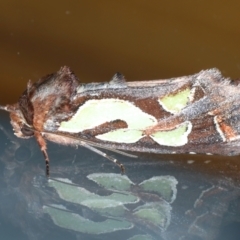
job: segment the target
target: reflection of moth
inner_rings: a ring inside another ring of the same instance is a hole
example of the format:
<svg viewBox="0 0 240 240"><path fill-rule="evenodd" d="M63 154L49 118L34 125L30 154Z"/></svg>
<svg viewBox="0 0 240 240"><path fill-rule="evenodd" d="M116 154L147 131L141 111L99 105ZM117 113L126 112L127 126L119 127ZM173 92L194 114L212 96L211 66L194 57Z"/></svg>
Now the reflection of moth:
<svg viewBox="0 0 240 240"><path fill-rule="evenodd" d="M240 90L239 86L223 78L217 69L206 70L194 75L167 80L160 80L136 82L126 82L121 74L116 73L110 82L83 84L79 82L77 78L68 67L62 67L58 72L47 76L34 83L29 82L27 88L16 104L4 106L0 108L10 112L11 122L16 136L26 138L34 135L45 157L47 176L49 172L49 160L47 152L45 139L66 145L81 145L90 149L116 163L124 170L123 166L115 159L95 148L103 148L113 150L120 149L132 151L163 153L182 153L191 152L230 155L239 154L239 106Z"/></svg>
<svg viewBox="0 0 240 240"><path fill-rule="evenodd" d="M171 204L175 201L177 193L177 180L172 176L159 176L153 177L144 181L137 185L127 177L119 174L110 174L98 173L89 175L86 177L109 191L107 195L99 195L72 183L69 179L58 178L49 180L49 186L55 188L60 198L69 203L73 203L88 208L103 217L102 221L90 220L81 215L71 211L62 205L51 204L43 207L45 213L49 214L56 225L63 228L89 234L100 234L123 230L132 229L135 225L143 231L150 229L158 235L167 230L171 220L171 213L172 209ZM142 195L148 195L148 201L142 201ZM152 238L147 238L141 235L143 239L154 239Z"/></svg>
<svg viewBox="0 0 240 240"><path fill-rule="evenodd" d="M0 155L0 159L2 163L4 163L5 167L4 172L4 177L8 178L20 167L24 167L26 162L30 160L36 148L36 144L32 141L27 141L23 139L17 139L13 136L11 131L10 131L4 126L0 124L0 135L1 145L5 145L5 148L1 148Z"/></svg>

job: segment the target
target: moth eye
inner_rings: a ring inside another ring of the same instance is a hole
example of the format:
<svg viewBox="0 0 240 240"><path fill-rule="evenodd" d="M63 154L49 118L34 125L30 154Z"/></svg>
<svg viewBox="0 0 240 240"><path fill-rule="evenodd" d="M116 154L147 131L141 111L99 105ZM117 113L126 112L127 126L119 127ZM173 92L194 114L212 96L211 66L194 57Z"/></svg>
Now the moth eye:
<svg viewBox="0 0 240 240"><path fill-rule="evenodd" d="M33 136L33 134L34 134L32 129L31 129L26 125L24 124L22 128L21 129L22 134L25 136Z"/></svg>

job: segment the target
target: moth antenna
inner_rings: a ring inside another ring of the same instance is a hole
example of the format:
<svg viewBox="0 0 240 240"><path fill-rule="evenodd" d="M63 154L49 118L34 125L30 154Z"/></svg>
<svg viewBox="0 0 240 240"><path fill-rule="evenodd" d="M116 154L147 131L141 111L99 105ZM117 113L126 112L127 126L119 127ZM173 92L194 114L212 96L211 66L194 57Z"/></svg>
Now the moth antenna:
<svg viewBox="0 0 240 240"><path fill-rule="evenodd" d="M137 157L137 156L125 153L118 150L105 147L99 146L99 145L92 142L91 141L83 140L79 138L71 136L67 136L68 137L74 139L79 140L79 145L84 147L106 158L112 162L120 167L122 175L125 171L125 169L122 163L121 163L116 159L110 156L103 152L96 148L100 148L108 150L124 155L132 157ZM54 133L45 131L40 133L44 134L46 133L55 135L66 136L61 133ZM47 165L49 162L49 160L46 151L45 151L44 155L46 163L46 168L47 166L49 167L49 165Z"/></svg>
<svg viewBox="0 0 240 240"><path fill-rule="evenodd" d="M69 185L71 186L80 187L80 185L70 182L62 180L59 178L57 178L49 177L49 181L54 181Z"/></svg>
<svg viewBox="0 0 240 240"><path fill-rule="evenodd" d="M110 156L94 147L85 143L85 141L84 143L83 141L81 145L86 148L87 148L92 151L106 158L112 162L120 167L121 173L122 174L126 173L125 172L125 169L123 164L121 163L116 159Z"/></svg>
<svg viewBox="0 0 240 240"><path fill-rule="evenodd" d="M48 208L58 209L56 210L70 213L75 213L76 215L76 213L67 209L60 208L56 206L52 205L45 204L44 207L50 207Z"/></svg>
<svg viewBox="0 0 240 240"><path fill-rule="evenodd" d="M119 150L104 146L102 146L98 144L88 140L73 136L71 136L67 135L68 138L75 139L81 141L81 144L79 141L79 145L82 146L83 146L82 142L84 142L93 147L93 146L97 148L99 148L120 154L126 156L134 158L137 158L137 156L133 154L127 153ZM41 133L44 133L42 134L47 133L57 135L63 136L66 137L66 135L60 133L56 133L45 131Z"/></svg>

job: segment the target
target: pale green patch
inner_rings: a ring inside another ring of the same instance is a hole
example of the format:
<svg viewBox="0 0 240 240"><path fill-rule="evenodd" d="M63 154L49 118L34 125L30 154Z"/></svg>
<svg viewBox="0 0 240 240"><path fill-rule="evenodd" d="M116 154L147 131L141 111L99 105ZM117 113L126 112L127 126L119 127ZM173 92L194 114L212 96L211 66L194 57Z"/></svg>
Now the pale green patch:
<svg viewBox="0 0 240 240"><path fill-rule="evenodd" d="M171 176L156 176L144 181L138 185L145 191L152 192L157 194L163 198L165 200L170 203L171 203L176 199L177 191L176 185L178 183L175 177Z"/></svg>
<svg viewBox="0 0 240 240"><path fill-rule="evenodd" d="M96 136L96 138L100 139L100 140L117 142L120 143L134 143L138 141L143 137L144 137L143 133L144 132L140 130L128 129L119 129L111 131L107 133L106 133Z"/></svg>
<svg viewBox="0 0 240 240"><path fill-rule="evenodd" d="M155 125L157 122L156 118L144 112L139 108L132 103L128 101L117 99L101 99L99 100L89 100L82 106L79 109L73 117L68 121L64 121L60 123L59 131L64 131L68 132L77 133L85 130L94 128L102 124L116 120L121 120L127 122L128 128L126 129L143 130L147 128L147 127Z"/></svg>
<svg viewBox="0 0 240 240"><path fill-rule="evenodd" d="M187 106L189 99L189 98L191 95L191 90L188 88L185 89L175 94L171 94L167 96L163 97L158 100L160 105L167 111L174 114L179 113L183 108Z"/></svg>
<svg viewBox="0 0 240 240"><path fill-rule="evenodd" d="M167 146L171 146L176 147L185 145L188 141L188 136L191 131L192 127L192 126L191 122L187 121L179 125L174 130L166 131L159 131L149 136L154 140L154 141L161 145Z"/></svg>
<svg viewBox="0 0 240 240"><path fill-rule="evenodd" d="M123 216L127 210L123 205L126 204L135 203L139 201L138 197L133 195L129 192L123 193L119 192L113 193L107 196L101 196L94 193L90 192L84 188L74 185L69 185L72 183L67 180L63 179L56 179L60 181L49 180L49 186L54 187L56 190L60 198L66 201L74 203L83 205L93 210L105 215L118 216ZM124 179L120 178L119 180L121 183ZM125 186L128 179L125 179ZM117 183L117 177L115 181ZM100 173L99 176L100 178Z"/></svg>
<svg viewBox="0 0 240 240"><path fill-rule="evenodd" d="M157 203L146 204L135 209L134 211L134 215L136 216L144 221L145 221L162 229L165 229L169 226L171 217L171 212L172 208L171 207L168 203L161 202L155 202Z"/></svg>
<svg viewBox="0 0 240 240"><path fill-rule="evenodd" d="M68 121L64 121L60 124L59 131L64 131L76 133L89 129L92 129L104 123L119 120L126 122L127 128L118 129L102 134L95 136L100 140L127 144L136 142L146 136L144 133L146 129L150 128L157 125L157 118L146 113L132 103L128 101L117 99L101 99L99 100L89 100L82 106L79 109L73 117ZM185 145L188 141L188 134L190 133L192 126L193 125L188 121L179 125L176 129L168 131L159 131L149 136L160 145L177 147ZM190 90L187 89L172 96L165 97L160 100L172 111L177 111L182 109L187 103Z"/></svg>
<svg viewBox="0 0 240 240"><path fill-rule="evenodd" d="M129 229L133 227L132 223L123 219L106 219L105 221L101 221L95 222L87 219L77 214L66 211L64 211L60 208L56 209L55 205L54 208L49 206L44 206L43 208L45 213L48 213L52 219L55 224L60 227L63 228L76 231L78 232L92 234L101 234L106 233L113 232L118 230Z"/></svg>
<svg viewBox="0 0 240 240"><path fill-rule="evenodd" d="M82 202L82 204L90 209L94 210L94 211L106 216L118 216L116 217L125 216L123 215L127 214L128 210L121 201L112 200L107 197L104 199L105 198L93 199L89 199L85 201Z"/></svg>
<svg viewBox="0 0 240 240"><path fill-rule="evenodd" d="M91 234L98 234L114 232L114 231L133 228L136 223L140 222L148 226L157 228L161 231L165 231L169 226L171 218L171 212L172 208L169 203L174 201L175 198L171 198L171 193L175 191L177 180L171 176L156 176L144 181L140 184L136 184L127 177L119 174L94 173L87 176L88 179L92 180L103 188L108 190L107 195L104 196L93 193L75 184L69 179L58 178L49 180L49 186L54 187L61 199L62 199L68 202L67 207L72 203L87 207L99 215L105 218L101 221L95 221L92 219L88 219L70 210L66 207L61 205L53 204L47 206L43 206L43 211L49 215L57 226L79 232ZM133 187L135 185L139 185L139 191L144 193L146 197L149 193L149 202L144 204L140 202ZM151 236L138 234L127 240L139 240L146 239L150 240ZM151 201L152 193L159 196L159 201L154 200L154 202ZM138 201L139 202L138 207L125 207L125 205L134 204Z"/></svg>
<svg viewBox="0 0 240 240"><path fill-rule="evenodd" d="M153 240L153 238L149 235L136 235L134 236L127 239L128 240Z"/></svg>
<svg viewBox="0 0 240 240"><path fill-rule="evenodd" d="M136 185L125 175L111 173L109 174L99 173L95 173L87 176L87 178L95 182L99 185L109 190L125 191L130 190L133 185Z"/></svg>
<svg viewBox="0 0 240 240"><path fill-rule="evenodd" d="M61 182L53 180L49 180L49 186L55 188L59 196L66 201L69 201L77 204L81 204L86 206L91 207L94 205L99 205L103 200L102 205L106 207L107 207L107 203L106 200L108 200L109 206L112 207L117 206L121 204L135 203L139 201L138 197L135 196L131 194L113 193L106 197L101 196L90 192L84 188L74 185L70 185L66 182ZM62 179L59 180L62 181Z"/></svg>

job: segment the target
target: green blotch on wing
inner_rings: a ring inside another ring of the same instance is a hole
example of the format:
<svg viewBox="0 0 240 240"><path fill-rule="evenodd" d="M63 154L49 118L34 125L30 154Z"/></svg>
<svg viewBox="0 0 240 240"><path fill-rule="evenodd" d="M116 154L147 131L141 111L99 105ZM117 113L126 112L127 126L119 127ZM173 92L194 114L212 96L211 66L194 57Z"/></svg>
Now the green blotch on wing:
<svg viewBox="0 0 240 240"><path fill-rule="evenodd" d="M167 111L172 113L176 113L180 112L183 108L187 106L191 92L189 88L186 89L177 93L173 95L171 95L171 94L160 99L159 100L160 105Z"/></svg>
<svg viewBox="0 0 240 240"><path fill-rule="evenodd" d="M122 219L116 219L118 220L110 219L106 219L105 221L99 222L95 222L87 219L77 214L69 212L59 208L59 209L47 206L44 206L44 212L49 214L53 221L57 226L71 230L72 230L83 233L94 234L99 234L113 232L118 230L129 229L133 227L133 224L129 222Z"/></svg>
<svg viewBox="0 0 240 240"><path fill-rule="evenodd" d="M192 127L192 126L191 122L187 121L178 126L176 129L167 131L159 131L149 136L154 140L154 141L161 145L166 146L174 146L172 147L182 146L188 143L188 136L191 131Z"/></svg>
<svg viewBox="0 0 240 240"><path fill-rule="evenodd" d="M117 99L101 99L97 100L88 100L85 104L81 106L73 117L68 121L62 121L58 130L61 131L73 132L75 133L94 128L104 123L119 120L125 121L127 123L128 129L145 129L156 124L157 122L156 118L144 112L139 108L132 103L128 101Z"/></svg>
<svg viewBox="0 0 240 240"><path fill-rule="evenodd" d="M144 137L143 133L144 132L140 130L124 129L117 129L119 130L114 130L107 133L101 134L102 135L97 135L96 138L100 139L100 140L117 142L120 143L134 143L138 141L143 137Z"/></svg>

